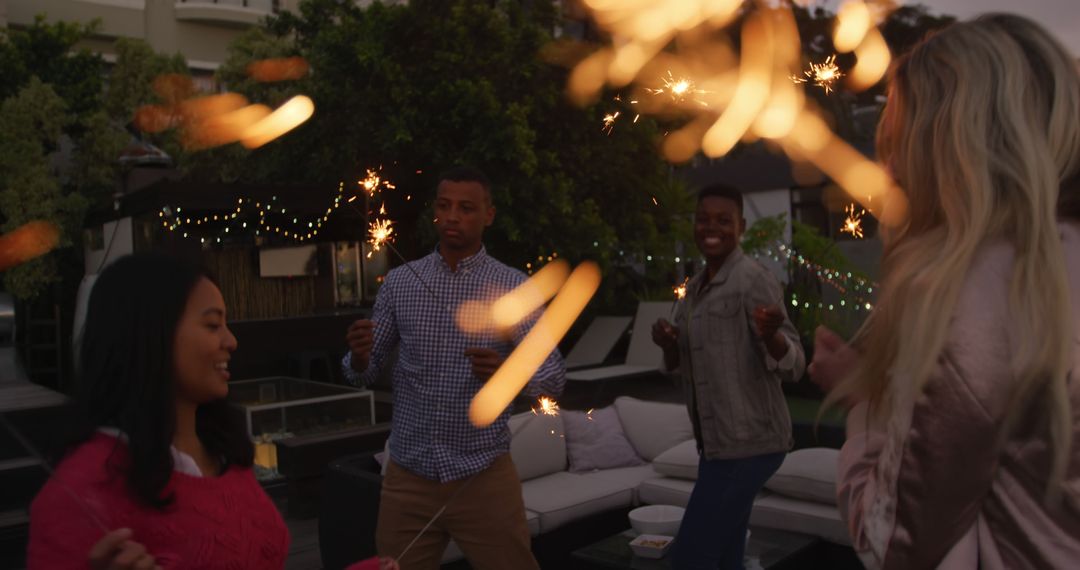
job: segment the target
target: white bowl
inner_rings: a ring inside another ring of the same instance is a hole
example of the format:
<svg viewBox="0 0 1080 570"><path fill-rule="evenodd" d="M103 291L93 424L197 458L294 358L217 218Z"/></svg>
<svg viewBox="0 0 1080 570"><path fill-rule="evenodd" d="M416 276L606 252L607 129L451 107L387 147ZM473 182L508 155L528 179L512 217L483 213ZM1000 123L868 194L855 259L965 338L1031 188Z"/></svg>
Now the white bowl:
<svg viewBox="0 0 1080 570"><path fill-rule="evenodd" d="M670 536L677 534L685 509L676 506L664 505L650 505L636 508L629 512L629 519L632 526L639 534L646 534Z"/></svg>
<svg viewBox="0 0 1080 570"><path fill-rule="evenodd" d="M629 544L635 555L645 558L656 559L662 558L670 547L673 541L673 536L646 534L642 534L632 540Z"/></svg>

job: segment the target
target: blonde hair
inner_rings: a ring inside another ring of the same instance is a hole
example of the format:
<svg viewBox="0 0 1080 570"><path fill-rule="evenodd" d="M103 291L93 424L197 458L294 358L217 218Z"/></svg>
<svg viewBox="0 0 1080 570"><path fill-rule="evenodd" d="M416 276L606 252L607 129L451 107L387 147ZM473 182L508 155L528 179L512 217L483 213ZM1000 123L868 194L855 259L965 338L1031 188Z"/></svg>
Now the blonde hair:
<svg viewBox="0 0 1080 570"><path fill-rule="evenodd" d="M1015 252L1008 308L1020 343L1010 359L1016 383L1002 436L1012 432L1033 406L1046 413L1053 454L1047 498L1057 497L1068 466L1072 429L1067 382L1074 340L1066 270L1057 220L1057 203L1063 183L1076 175L1080 162L1080 74L1066 50L1034 22L1014 15L990 15L949 27L924 40L894 64L889 100L878 130L878 153L909 197L908 220L885 237L881 300L854 341L864 352L859 368L830 395L829 403L856 393L870 397L872 418L883 422L898 410L897 389L913 388L916 395L924 388L942 352L964 280L979 249L993 239L1009 243Z"/></svg>

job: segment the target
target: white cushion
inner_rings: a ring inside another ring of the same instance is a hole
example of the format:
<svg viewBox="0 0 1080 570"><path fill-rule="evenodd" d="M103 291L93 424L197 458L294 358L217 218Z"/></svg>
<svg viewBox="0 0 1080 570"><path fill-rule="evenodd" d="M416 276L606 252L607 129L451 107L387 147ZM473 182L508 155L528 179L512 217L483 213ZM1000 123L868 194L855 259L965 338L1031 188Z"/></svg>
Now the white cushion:
<svg viewBox="0 0 1080 570"><path fill-rule="evenodd" d="M598 470L587 473L578 473L584 477L604 481L613 487L621 487L630 489L633 494L633 505L639 504L637 489L640 484L644 481L655 478L657 474L651 465Z"/></svg>
<svg viewBox="0 0 1080 570"><path fill-rule="evenodd" d="M639 486L637 492L641 504L673 505L685 508L696 482L682 479L663 477L644 481Z"/></svg>
<svg viewBox="0 0 1080 570"><path fill-rule="evenodd" d="M766 488L779 494L794 498L817 502L835 506L837 502L836 493L836 476L839 450L826 448L806 448L789 453L778 470L765 484Z"/></svg>
<svg viewBox="0 0 1080 570"><path fill-rule="evenodd" d="M654 460L657 456L678 444L694 437L689 414L685 405L648 401L624 396L616 399L614 404L627 437L640 456L648 461Z"/></svg>
<svg viewBox="0 0 1080 570"><path fill-rule="evenodd" d="M653 462L654 469L661 474L688 480L696 480L698 475L698 468L700 457L697 448L696 440L692 439L675 446L656 457Z"/></svg>
<svg viewBox="0 0 1080 570"><path fill-rule="evenodd" d="M567 466L566 442L563 436L564 432L563 423L561 416L535 415L530 411L510 417L509 426L511 433L511 455L520 479L526 481L542 476L564 471Z"/></svg>
<svg viewBox="0 0 1080 570"><path fill-rule="evenodd" d="M529 531L531 537L537 537L540 533L540 515L537 513L532 511L526 510L526 519Z"/></svg>
<svg viewBox="0 0 1080 570"><path fill-rule="evenodd" d="M618 508L630 507L633 500L633 491L629 488L612 485L610 481L593 478L584 475L561 472L522 482L524 501L527 510L536 512L540 518L540 533L547 533L569 522L581 519L590 515Z"/></svg>
<svg viewBox="0 0 1080 570"><path fill-rule="evenodd" d="M837 507L791 498L768 492L762 494L755 500L750 519L752 525L817 536L834 543L845 545L851 544L847 529Z"/></svg>

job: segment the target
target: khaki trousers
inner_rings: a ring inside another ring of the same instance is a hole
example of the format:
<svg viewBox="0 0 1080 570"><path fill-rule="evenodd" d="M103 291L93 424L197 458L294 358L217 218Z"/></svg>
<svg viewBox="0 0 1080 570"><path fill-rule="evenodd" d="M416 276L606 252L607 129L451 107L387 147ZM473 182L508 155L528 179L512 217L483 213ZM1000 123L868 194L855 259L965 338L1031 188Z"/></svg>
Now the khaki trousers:
<svg viewBox="0 0 1080 570"><path fill-rule="evenodd" d="M521 484L509 453L496 459L491 466L471 478L443 483L420 477L391 461L383 478L376 534L376 544L379 555L397 558L435 513L446 504L447 508L399 561L402 570L437 570L450 538L460 547L474 570L522 570L539 569L531 550L530 537L526 521Z"/></svg>

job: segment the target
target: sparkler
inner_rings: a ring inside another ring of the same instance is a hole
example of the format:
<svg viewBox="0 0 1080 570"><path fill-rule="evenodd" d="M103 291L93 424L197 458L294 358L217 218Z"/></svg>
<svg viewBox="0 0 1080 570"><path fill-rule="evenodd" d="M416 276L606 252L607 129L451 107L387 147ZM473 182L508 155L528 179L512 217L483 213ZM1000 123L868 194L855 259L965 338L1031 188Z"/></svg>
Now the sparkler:
<svg viewBox="0 0 1080 570"><path fill-rule="evenodd" d="M310 66L304 58L295 55L296 57L267 59L256 61L248 65L247 70L248 75L253 79L260 82L273 82L300 79L308 73Z"/></svg>
<svg viewBox="0 0 1080 570"><path fill-rule="evenodd" d="M602 120L603 124L602 130L605 134L610 135L614 128L614 125L617 119L621 112L616 112L613 114L606 114Z"/></svg>
<svg viewBox="0 0 1080 570"><path fill-rule="evenodd" d="M416 542L438 518L444 513L446 509L453 500L472 482L476 475L473 475L468 478L458 489L454 491L441 508L435 513L410 542L396 559L400 563L403 559L405 555L412 547Z"/></svg>
<svg viewBox="0 0 1080 570"><path fill-rule="evenodd" d="M797 84L802 84L812 81L816 86L821 87L827 95L832 92L835 82L845 76L835 63L835 53L820 64L810 63L810 69L804 71L803 76L793 75L791 77L792 81Z"/></svg>
<svg viewBox="0 0 1080 570"><path fill-rule="evenodd" d="M557 416L559 413L559 404L553 399L547 396L543 396L538 399L539 408L533 408L532 411L535 415L540 415Z"/></svg>
<svg viewBox="0 0 1080 570"><path fill-rule="evenodd" d="M470 420L476 427L486 427L501 415L509 404L527 383L546 358L551 353L595 293L600 283L600 271L595 263L586 262L576 268L556 295L548 308L521 342L472 400L469 411Z"/></svg>
<svg viewBox="0 0 1080 570"><path fill-rule="evenodd" d="M314 105L311 99L303 95L297 95L288 100L270 114L250 127L244 130L241 136L241 142L247 148L252 149L257 148L270 142L290 131L307 121L314 112Z"/></svg>
<svg viewBox="0 0 1080 570"><path fill-rule="evenodd" d="M417 280L438 304L443 304L441 299L404 257L392 244L394 232L392 220L387 219L379 220L377 219L369 223L368 242L372 247L373 252L378 251L384 246L394 253L402 262L403 266L414 275ZM385 215L386 211L384 204L379 213ZM350 204L356 211L360 213L354 204ZM372 251L366 257L371 258ZM445 307L450 311L450 306Z"/></svg>
<svg viewBox="0 0 1080 570"><path fill-rule="evenodd" d="M675 78L669 69L667 73L667 77L662 79L664 86L661 88L646 88L646 92L656 95L669 94L672 100L677 103L681 103L689 97L696 95L709 93L709 91L697 88L693 80L683 77ZM693 101L704 107L708 107L708 103L695 98L694 97Z"/></svg>
<svg viewBox="0 0 1080 570"><path fill-rule="evenodd" d="M568 91L573 101L589 102L606 87L623 88L639 77L661 76L663 86L649 88L645 92L681 104L695 100L709 105L682 105L697 112L691 121L665 138L662 148L666 157L675 162L686 161L700 151L712 159L727 154L742 140L772 139L793 158L814 165L886 226L900 225L908 215L907 200L888 173L836 136L817 111L808 106L802 92L791 81L810 82L831 93L836 80L843 79L850 90L859 91L879 82L892 58L872 14L868 14L867 1L847 0L838 14L832 39L837 53L854 52L856 64L841 74L832 57L811 67L809 76L799 68L800 37L793 12L762 0L746 2L735 0L638 0L632 1L582 0L600 28L619 40L577 62L568 79ZM735 20L744 6L750 6L741 22L739 49L706 38L709 32L721 29Z"/></svg>
<svg viewBox="0 0 1080 570"><path fill-rule="evenodd" d="M673 319L678 307L686 297L689 277L686 277L682 283L672 287L676 302L672 306L669 316L669 320Z"/></svg>
<svg viewBox="0 0 1080 570"><path fill-rule="evenodd" d="M388 246L394 235L393 221L386 219L379 220L377 219L369 224L369 242L373 249L366 255L369 259L374 252L379 252L384 244Z"/></svg>
<svg viewBox="0 0 1080 570"><path fill-rule="evenodd" d="M307 121L314 112L314 105L311 99L303 95L294 96L272 112L266 105L250 104L244 96L234 93L225 93L192 98L194 87L189 85L190 78L184 84L173 80L168 76L161 76L154 81L155 91L170 103L165 105L144 105L136 111L134 121L137 127L147 132L159 132L172 127L183 128L182 143L189 149L198 150L240 141L246 148L253 149L269 143Z"/></svg>
<svg viewBox="0 0 1080 570"><path fill-rule="evenodd" d="M497 327L505 329L511 327L541 308L547 300L555 296L570 274L569 264L563 260L556 260L543 266L535 275L500 298L491 306L491 320Z"/></svg>
<svg viewBox="0 0 1080 570"><path fill-rule="evenodd" d="M861 225L863 217L867 211L861 209L856 214L855 210L856 206L853 203L845 208L845 212L847 216L840 230L843 233L848 233L859 240L865 236Z"/></svg>
<svg viewBox="0 0 1080 570"><path fill-rule="evenodd" d="M382 178L381 173L382 168L380 165L379 170L367 169L365 178L358 181L359 186L363 188L370 196L374 196L376 192L381 189L392 190L397 187L390 181Z"/></svg>
<svg viewBox="0 0 1080 570"><path fill-rule="evenodd" d="M12 231L0 236L0 271L6 270L45 254L52 250L59 244L60 230L54 223L42 221L31 221Z"/></svg>

